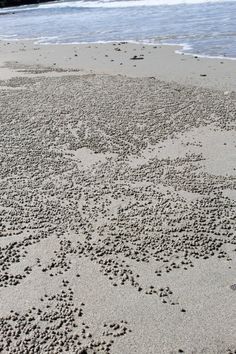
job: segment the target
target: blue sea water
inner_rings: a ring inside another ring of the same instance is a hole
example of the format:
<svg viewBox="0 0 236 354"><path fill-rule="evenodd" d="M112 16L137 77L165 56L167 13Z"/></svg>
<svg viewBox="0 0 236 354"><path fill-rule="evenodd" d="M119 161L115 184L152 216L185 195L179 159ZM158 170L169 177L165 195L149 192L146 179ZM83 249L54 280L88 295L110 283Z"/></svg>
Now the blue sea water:
<svg viewBox="0 0 236 354"><path fill-rule="evenodd" d="M0 39L33 39L39 43L68 43L122 41L136 41L169 44L184 44L183 52L209 56L223 56L236 58L236 0L229 1L225 0L131 0L106 0L94 1L62 0L60 1L31 6L23 6L16 8L1 9L0 13L6 13L0 17Z"/></svg>

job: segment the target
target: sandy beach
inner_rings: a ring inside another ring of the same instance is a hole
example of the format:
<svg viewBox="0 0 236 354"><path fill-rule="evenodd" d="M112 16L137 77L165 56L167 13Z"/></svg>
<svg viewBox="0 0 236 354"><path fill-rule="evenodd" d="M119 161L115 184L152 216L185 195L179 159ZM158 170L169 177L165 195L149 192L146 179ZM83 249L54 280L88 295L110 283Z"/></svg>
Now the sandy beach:
<svg viewBox="0 0 236 354"><path fill-rule="evenodd" d="M0 157L1 161L0 182L0 352L6 354L64 353L75 354L178 354L236 354L236 348L236 207L236 138L235 129L236 107L236 60L210 59L174 53L181 47L121 43L68 45L40 45L27 41L0 41Z"/></svg>

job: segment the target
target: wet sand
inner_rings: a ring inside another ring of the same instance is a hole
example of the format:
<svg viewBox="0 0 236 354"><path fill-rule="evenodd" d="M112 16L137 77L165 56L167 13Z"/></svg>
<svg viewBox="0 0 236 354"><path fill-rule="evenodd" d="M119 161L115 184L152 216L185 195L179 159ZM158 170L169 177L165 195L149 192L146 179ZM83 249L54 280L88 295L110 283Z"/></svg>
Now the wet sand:
<svg viewBox="0 0 236 354"><path fill-rule="evenodd" d="M41 69L56 70L60 72L64 70L74 70L77 75L92 74L119 75L130 77L154 77L167 82L176 82L186 85L192 85L223 90L232 90L236 91L236 60L229 60L225 58L215 59L202 58L198 56L183 55L174 53L182 50L182 47L172 46L144 45L135 44L124 42L100 44L60 45L39 45L35 44L30 41L0 41L0 67L7 63L7 67L24 69L24 66ZM0 74L6 77L11 76L11 72L6 68L4 74L2 69Z"/></svg>
<svg viewBox="0 0 236 354"><path fill-rule="evenodd" d="M37 46L30 43L1 42L0 63L0 128L1 187L0 202L0 348L1 353L90 354L94 353L129 354L211 353L236 354L236 271L236 225L235 221L236 147L235 121L236 113L235 72L236 61L200 59L174 54L172 47L158 48L126 44L79 46ZM167 66L157 65L165 53Z"/></svg>

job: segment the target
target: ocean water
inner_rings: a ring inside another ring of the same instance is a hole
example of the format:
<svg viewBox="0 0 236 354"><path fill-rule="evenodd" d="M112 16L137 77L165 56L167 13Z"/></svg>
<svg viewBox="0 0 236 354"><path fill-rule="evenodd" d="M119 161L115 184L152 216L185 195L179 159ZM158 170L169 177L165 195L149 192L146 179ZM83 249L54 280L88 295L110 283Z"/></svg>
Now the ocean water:
<svg viewBox="0 0 236 354"><path fill-rule="evenodd" d="M135 41L149 43L176 44L183 44L183 52L207 56L236 58L236 0L224 0L129 0L118 1L106 0L94 1L62 0L61 1L29 6L23 6L16 8L1 9L0 13L6 13L0 17L0 39L14 40L23 39L33 39L38 43L46 44L69 43L124 41Z"/></svg>

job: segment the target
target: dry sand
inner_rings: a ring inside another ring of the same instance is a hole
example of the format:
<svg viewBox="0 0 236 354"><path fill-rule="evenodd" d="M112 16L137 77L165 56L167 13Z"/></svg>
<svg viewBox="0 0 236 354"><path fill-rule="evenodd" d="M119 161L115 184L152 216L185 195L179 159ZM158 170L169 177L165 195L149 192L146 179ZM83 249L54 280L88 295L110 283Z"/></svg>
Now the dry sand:
<svg viewBox="0 0 236 354"><path fill-rule="evenodd" d="M236 354L236 225L235 220L236 148L235 120L236 116L236 61L201 59L173 54L174 47L157 48L132 44L63 46L42 46L19 42L1 42L0 47L0 108L0 184L0 353L21 354L49 353L90 354L95 353L128 354L201 354ZM144 59L130 60L135 55L140 56L143 52Z"/></svg>

